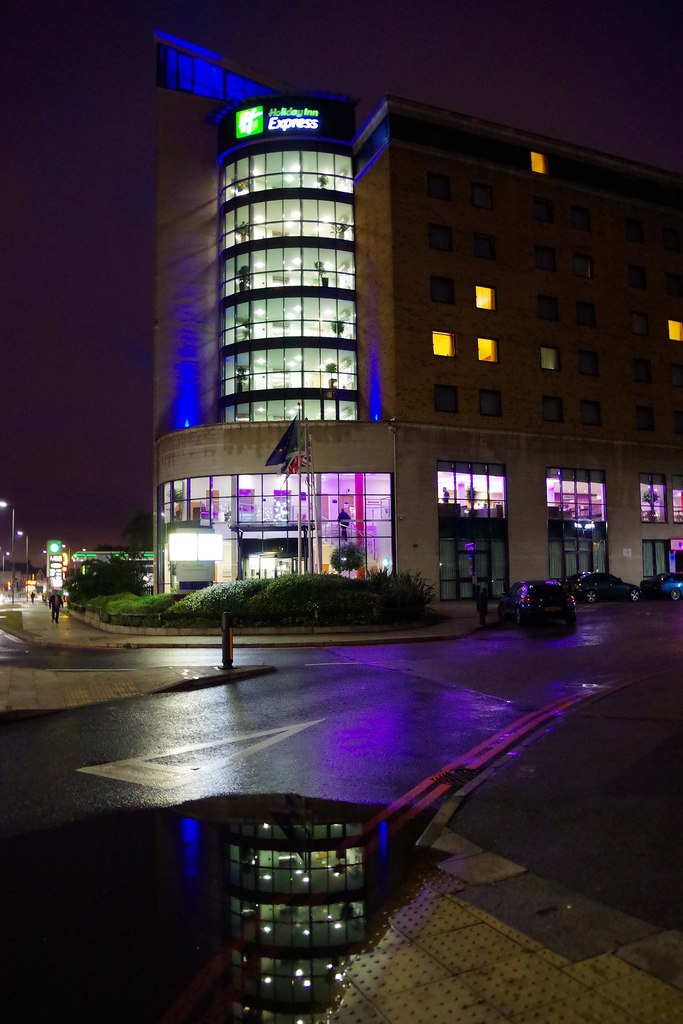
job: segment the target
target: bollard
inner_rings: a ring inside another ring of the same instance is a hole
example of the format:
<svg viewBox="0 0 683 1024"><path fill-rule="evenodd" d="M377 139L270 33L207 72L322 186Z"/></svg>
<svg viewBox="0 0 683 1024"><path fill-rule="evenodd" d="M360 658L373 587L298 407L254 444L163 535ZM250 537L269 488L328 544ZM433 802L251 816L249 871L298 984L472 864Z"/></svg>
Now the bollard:
<svg viewBox="0 0 683 1024"><path fill-rule="evenodd" d="M233 628L232 617L227 611L222 614L221 626L222 638L222 668L233 668Z"/></svg>
<svg viewBox="0 0 683 1024"><path fill-rule="evenodd" d="M488 610L488 592L486 587L481 587L479 591L477 605L478 603L479 617L480 624L484 625L486 622L486 618Z"/></svg>

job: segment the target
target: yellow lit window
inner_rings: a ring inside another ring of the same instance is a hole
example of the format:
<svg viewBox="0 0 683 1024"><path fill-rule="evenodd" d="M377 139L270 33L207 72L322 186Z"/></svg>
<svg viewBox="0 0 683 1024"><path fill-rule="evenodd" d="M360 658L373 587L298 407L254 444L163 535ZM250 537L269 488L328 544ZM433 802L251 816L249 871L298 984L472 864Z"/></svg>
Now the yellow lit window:
<svg viewBox="0 0 683 1024"><path fill-rule="evenodd" d="M432 332L433 346L433 351L434 355L452 357L455 355L455 339L453 333L434 331Z"/></svg>
<svg viewBox="0 0 683 1024"><path fill-rule="evenodd" d="M495 288L486 286L476 285L476 306L481 309L496 310L496 292Z"/></svg>
<svg viewBox="0 0 683 1024"><path fill-rule="evenodd" d="M683 321L668 320L668 325L669 339L676 341L683 341Z"/></svg>
<svg viewBox="0 0 683 1024"><path fill-rule="evenodd" d="M486 338L477 338L478 352L478 361L498 362L498 351L497 340Z"/></svg>
<svg viewBox="0 0 683 1024"><path fill-rule="evenodd" d="M548 164L547 157L543 154L537 152L531 151L530 155L531 163L531 170L536 173L543 174L548 174Z"/></svg>

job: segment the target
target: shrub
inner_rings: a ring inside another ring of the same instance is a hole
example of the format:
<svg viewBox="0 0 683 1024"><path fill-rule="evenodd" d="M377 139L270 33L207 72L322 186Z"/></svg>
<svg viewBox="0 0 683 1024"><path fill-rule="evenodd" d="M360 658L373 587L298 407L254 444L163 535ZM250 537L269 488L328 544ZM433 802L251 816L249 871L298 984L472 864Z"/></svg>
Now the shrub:
<svg viewBox="0 0 683 1024"><path fill-rule="evenodd" d="M303 574L283 576L268 582L268 586L250 598L245 608L244 623L267 625L333 625L337 624L352 625L371 624L377 621L381 602L363 586L363 582L330 575Z"/></svg>
<svg viewBox="0 0 683 1024"><path fill-rule="evenodd" d="M187 595L182 600L171 605L162 615L163 622L170 626L181 626L185 624L220 625L223 612L231 613L235 622L239 620L245 606L250 597L268 586L270 581L255 578L223 584L215 584Z"/></svg>
<svg viewBox="0 0 683 1024"><path fill-rule="evenodd" d="M385 569L369 573L367 580L368 588L382 599L382 621L389 622L415 621L424 618L428 606L434 599L435 587L419 573L412 575L407 572L388 573Z"/></svg>

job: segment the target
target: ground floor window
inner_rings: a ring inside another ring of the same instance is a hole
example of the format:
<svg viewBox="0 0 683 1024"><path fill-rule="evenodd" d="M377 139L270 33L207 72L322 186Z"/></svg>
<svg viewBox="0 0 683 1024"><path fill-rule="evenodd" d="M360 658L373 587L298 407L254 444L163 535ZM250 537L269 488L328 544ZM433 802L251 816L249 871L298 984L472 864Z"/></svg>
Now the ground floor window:
<svg viewBox="0 0 683 1024"><path fill-rule="evenodd" d="M651 576L670 571L670 557L669 550L670 546L667 540L659 539L661 540L643 540L642 545L643 569L643 577ZM676 571L681 571L676 565Z"/></svg>
<svg viewBox="0 0 683 1024"><path fill-rule="evenodd" d="M563 579L578 572L607 571L607 547L606 522L600 522L566 519L559 522L551 519L548 524L549 577Z"/></svg>
<svg viewBox="0 0 683 1024"><path fill-rule="evenodd" d="M439 567L441 600L473 599L478 588L485 587L490 597L498 597L504 592L507 573L507 537L504 521L474 522L456 518L449 521L440 518Z"/></svg>
<svg viewBox="0 0 683 1024"><path fill-rule="evenodd" d="M392 476L387 473L335 473L271 474L210 475L166 482L159 487L158 524L158 590L183 589L183 572L189 581L195 571L173 562L169 554L169 534L195 526L219 537L220 560L204 563L195 585L254 577L269 578L286 573L302 571L330 571L332 551L350 543L360 548L366 565L358 573L380 568L393 569L395 560L392 521Z"/></svg>

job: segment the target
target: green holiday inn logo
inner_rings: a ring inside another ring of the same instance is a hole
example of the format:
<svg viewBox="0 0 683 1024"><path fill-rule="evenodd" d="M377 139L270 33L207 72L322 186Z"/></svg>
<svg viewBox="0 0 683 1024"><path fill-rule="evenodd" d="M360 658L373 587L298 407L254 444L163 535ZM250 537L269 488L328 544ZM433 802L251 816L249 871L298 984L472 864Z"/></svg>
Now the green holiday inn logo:
<svg viewBox="0 0 683 1024"><path fill-rule="evenodd" d="M236 138L246 138L263 132L264 126L264 117L263 106L258 106L240 111L236 114Z"/></svg>

